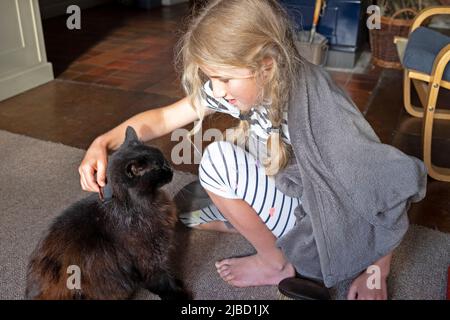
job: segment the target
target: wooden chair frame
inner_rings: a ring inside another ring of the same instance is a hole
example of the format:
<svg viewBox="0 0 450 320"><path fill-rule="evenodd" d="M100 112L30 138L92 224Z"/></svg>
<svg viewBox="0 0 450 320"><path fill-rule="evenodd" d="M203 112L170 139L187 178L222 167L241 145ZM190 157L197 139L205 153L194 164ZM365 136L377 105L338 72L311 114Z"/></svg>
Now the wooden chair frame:
<svg viewBox="0 0 450 320"><path fill-rule="evenodd" d="M436 110L436 105L440 88L450 89L450 82L442 79L444 71L450 60L450 44L443 48L435 59L431 75L414 70L405 68L404 73L404 91L403 89L404 106L407 112L411 115L415 117L423 118L422 137L423 160L428 170L428 174L433 178L437 180L450 182L450 169L433 165L431 158L432 132L434 119L450 120L450 110ZM410 34L416 29L421 26L426 19L434 15L450 14L450 6L441 6L437 7L432 7L422 10L417 16L410 29ZM415 85L422 107L412 106L411 99L411 82ZM402 60L407 39L396 37L394 41L397 45L398 50Z"/></svg>

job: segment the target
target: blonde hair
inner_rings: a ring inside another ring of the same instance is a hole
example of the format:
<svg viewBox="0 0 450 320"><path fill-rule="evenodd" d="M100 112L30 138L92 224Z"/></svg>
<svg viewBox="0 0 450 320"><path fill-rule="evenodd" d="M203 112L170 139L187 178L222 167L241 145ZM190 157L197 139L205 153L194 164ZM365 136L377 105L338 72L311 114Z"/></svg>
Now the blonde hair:
<svg viewBox="0 0 450 320"><path fill-rule="evenodd" d="M199 67L204 66L220 69L245 68L250 69L256 78L256 82L262 86L260 104L270 104L268 111L268 117L275 129L270 134L267 145L268 153L268 158L263 164L268 175L274 175L287 164L292 152L289 145L284 142L280 134L283 112L287 112L287 108L292 90L295 86L298 79L298 71L301 59L294 42L294 30L292 22L284 10L276 0L213 0L192 19L187 31L178 44L178 54L177 59L182 72L181 82L186 93L200 120L192 129L191 134L197 132L201 127L205 112L204 106L200 103L204 98L204 93L202 89L205 79ZM247 121L243 119L235 129L237 135L245 134L247 138L249 126ZM263 80L264 63L265 58L272 58L273 62L272 66L267 77ZM278 150L272 153L268 150Z"/></svg>

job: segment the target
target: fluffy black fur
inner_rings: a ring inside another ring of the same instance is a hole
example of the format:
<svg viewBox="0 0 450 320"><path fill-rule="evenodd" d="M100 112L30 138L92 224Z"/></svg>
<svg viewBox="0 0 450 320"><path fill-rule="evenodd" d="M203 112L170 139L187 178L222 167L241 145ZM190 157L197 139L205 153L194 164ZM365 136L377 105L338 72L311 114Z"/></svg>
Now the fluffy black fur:
<svg viewBox="0 0 450 320"><path fill-rule="evenodd" d="M160 188L172 180L173 173L169 164L160 151L139 141L133 128L127 127L125 143L110 157L107 172L107 182L112 192L112 198L102 202L97 195L92 195L74 204L57 217L33 253L28 266L26 295L27 299L129 299L139 287L143 287L157 294L163 299L184 299L189 297L179 282L171 275L169 264L170 251L173 246L176 211L174 204ZM69 274L67 268L72 265L79 266L81 273L81 289L69 289L67 285Z"/></svg>

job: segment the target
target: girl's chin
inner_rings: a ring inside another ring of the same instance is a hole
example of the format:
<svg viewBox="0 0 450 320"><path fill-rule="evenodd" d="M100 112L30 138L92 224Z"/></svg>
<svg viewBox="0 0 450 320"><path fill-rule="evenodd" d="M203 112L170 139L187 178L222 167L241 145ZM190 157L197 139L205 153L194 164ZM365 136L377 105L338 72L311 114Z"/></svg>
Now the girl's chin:
<svg viewBox="0 0 450 320"><path fill-rule="evenodd" d="M242 113L248 113L249 111L249 109L240 107L238 108L241 112Z"/></svg>
<svg viewBox="0 0 450 320"><path fill-rule="evenodd" d="M247 112L251 110L252 106L250 106L239 104L235 104L235 105L240 111Z"/></svg>

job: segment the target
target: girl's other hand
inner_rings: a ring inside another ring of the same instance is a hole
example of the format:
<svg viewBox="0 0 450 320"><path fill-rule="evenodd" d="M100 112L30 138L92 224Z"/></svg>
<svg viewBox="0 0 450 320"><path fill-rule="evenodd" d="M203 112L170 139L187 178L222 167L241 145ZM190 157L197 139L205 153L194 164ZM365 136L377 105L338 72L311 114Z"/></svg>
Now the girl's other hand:
<svg viewBox="0 0 450 320"><path fill-rule="evenodd" d="M387 276L380 276L380 288L369 288L368 283L368 279L373 275L364 271L353 281L350 287L347 297L348 300L387 300Z"/></svg>
<svg viewBox="0 0 450 320"><path fill-rule="evenodd" d="M106 145L96 139L91 145L87 151L84 158L81 163L78 170L80 174L80 182L81 186L84 191L95 192L99 192L101 187L105 186L108 151Z"/></svg>

